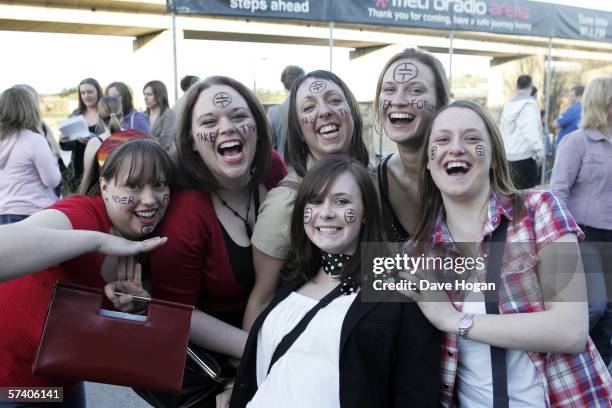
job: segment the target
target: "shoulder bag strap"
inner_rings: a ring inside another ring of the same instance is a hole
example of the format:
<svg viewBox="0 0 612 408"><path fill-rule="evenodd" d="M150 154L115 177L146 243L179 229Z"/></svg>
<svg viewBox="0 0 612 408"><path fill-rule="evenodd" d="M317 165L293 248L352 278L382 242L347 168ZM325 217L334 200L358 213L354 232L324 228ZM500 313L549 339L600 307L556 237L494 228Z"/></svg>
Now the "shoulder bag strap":
<svg viewBox="0 0 612 408"><path fill-rule="evenodd" d="M492 243L489 248L489 262L487 270L487 283L495 283L495 290L485 291L485 302L487 314L499 314L499 295L501 284L501 273L508 222L505 216L500 215L501 219L500 224L492 234L490 242ZM493 394L493 408L509 408L509 403L507 377L506 349L493 346L490 346L491 354Z"/></svg>
<svg viewBox="0 0 612 408"><path fill-rule="evenodd" d="M341 295L341 285L340 284L318 302L314 307L307 312L304 316L290 332L286 334L277 346L273 354L267 373L269 373L273 365L284 355L306 328L307 326L319 310L325 307L335 299Z"/></svg>

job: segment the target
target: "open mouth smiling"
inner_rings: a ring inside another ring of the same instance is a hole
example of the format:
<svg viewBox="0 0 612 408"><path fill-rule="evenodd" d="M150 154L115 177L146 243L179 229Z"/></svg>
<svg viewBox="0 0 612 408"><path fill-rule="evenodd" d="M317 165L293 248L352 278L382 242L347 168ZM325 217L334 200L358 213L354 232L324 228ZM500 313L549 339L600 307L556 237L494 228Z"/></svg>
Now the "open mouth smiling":
<svg viewBox="0 0 612 408"><path fill-rule="evenodd" d="M321 126L316 132L324 136L330 136L335 134L339 130L339 126L336 124L328 124Z"/></svg>
<svg viewBox="0 0 612 408"><path fill-rule="evenodd" d="M238 140L230 140L222 143L218 146L217 151L222 157L225 160L233 160L240 156L242 152L243 148L242 142Z"/></svg>
<svg viewBox="0 0 612 408"><path fill-rule="evenodd" d="M405 124L409 124L414 121L414 120L416 116L412 114L403 112L393 112L388 115L388 117L390 121L393 125L399 124L400 125Z"/></svg>
<svg viewBox="0 0 612 408"><path fill-rule="evenodd" d="M320 232L327 233L333 233L338 231L342 229L343 228L332 226L319 226L321 227L316 227L316 230Z"/></svg>
<svg viewBox="0 0 612 408"><path fill-rule="evenodd" d="M467 174L470 170L471 166L469 163L462 161L452 161L445 164L444 168L445 170L448 175L454 175L458 174L461 175Z"/></svg>
<svg viewBox="0 0 612 408"><path fill-rule="evenodd" d="M147 224L151 223L159 210L157 209L150 209L152 210L140 211L135 211L134 213L139 220L141 222Z"/></svg>

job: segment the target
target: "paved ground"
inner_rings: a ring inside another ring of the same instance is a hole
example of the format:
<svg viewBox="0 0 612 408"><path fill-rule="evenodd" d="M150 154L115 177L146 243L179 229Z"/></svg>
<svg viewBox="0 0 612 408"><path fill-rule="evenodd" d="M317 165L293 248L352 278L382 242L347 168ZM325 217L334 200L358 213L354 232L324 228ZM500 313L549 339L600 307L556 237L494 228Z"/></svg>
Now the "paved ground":
<svg viewBox="0 0 612 408"><path fill-rule="evenodd" d="M113 408L117 407L128 408L148 408L151 406L134 393L131 388L116 386L105 384L86 382L86 386L87 404L88 408Z"/></svg>

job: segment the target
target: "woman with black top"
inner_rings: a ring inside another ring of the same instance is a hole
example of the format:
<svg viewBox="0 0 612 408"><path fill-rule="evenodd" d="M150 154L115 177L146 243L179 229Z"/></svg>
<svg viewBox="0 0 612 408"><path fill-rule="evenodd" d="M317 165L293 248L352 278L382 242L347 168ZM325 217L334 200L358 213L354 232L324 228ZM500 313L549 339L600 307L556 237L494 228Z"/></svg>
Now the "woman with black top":
<svg viewBox="0 0 612 408"><path fill-rule="evenodd" d="M80 82L78 87L79 99L78 108L73 111L69 117L83 115L88 126L90 134L93 136L97 134L98 114L98 102L103 95L101 86L94 78L86 78ZM85 151L89 138L81 138L69 141L66 137L60 134L60 148L65 151L72 151L72 157L70 165L73 173L69 180L64 181L69 185L64 187L64 193L76 192L82 177L84 170L83 160Z"/></svg>
<svg viewBox="0 0 612 408"><path fill-rule="evenodd" d="M230 407L318 407L433 407L437 405L439 380L437 372L440 359L439 334L425 319L414 303L361 301L360 278L362 243L384 241L379 207L374 187L365 168L357 160L344 156L333 155L322 159L307 172L300 186L291 221L291 239L293 255L284 273L293 279L283 285L271 303L257 319L251 328L231 397ZM218 396L218 406L224 406L230 390Z"/></svg>
<svg viewBox="0 0 612 408"><path fill-rule="evenodd" d="M385 65L378 80L375 100L376 114L376 126L397 145L398 153L387 156L377 166L384 227L389 240L394 242L405 241L414 230L417 224L416 210L418 193L418 174L417 161L427 127L434 112L449 101L449 91L444 70L440 62L432 55L423 51L411 48L394 55Z"/></svg>

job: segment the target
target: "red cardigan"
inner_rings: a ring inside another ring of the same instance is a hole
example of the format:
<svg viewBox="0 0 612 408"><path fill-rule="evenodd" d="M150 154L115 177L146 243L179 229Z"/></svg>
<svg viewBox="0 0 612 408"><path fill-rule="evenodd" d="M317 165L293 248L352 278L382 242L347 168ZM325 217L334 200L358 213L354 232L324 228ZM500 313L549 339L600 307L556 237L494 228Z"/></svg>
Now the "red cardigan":
<svg viewBox="0 0 612 408"><path fill-rule="evenodd" d="M169 207L159 229L159 235L168 237L168 243L150 253L153 291L156 298L194 305L199 309L232 324L240 324L251 288L243 288L238 285L232 270L220 223L214 208L211 196L196 189L189 189L172 194ZM277 152L273 152L271 165L263 182L268 189L275 187L288 171Z"/></svg>

